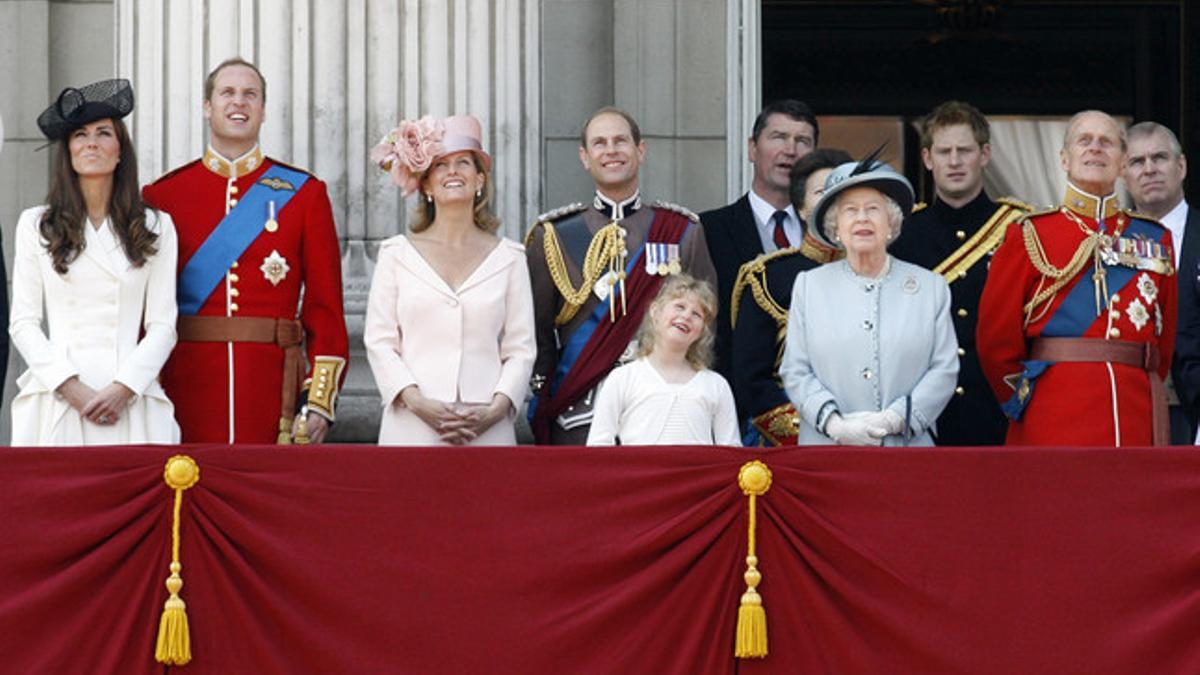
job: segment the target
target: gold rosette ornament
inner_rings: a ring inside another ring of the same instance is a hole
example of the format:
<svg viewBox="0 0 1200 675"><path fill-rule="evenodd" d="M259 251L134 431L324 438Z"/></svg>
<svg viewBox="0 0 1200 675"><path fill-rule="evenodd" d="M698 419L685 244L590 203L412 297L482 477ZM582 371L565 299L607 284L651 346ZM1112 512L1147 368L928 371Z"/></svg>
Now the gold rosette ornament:
<svg viewBox="0 0 1200 675"><path fill-rule="evenodd" d="M742 595L738 615L735 654L736 658L764 658L768 652L766 616L761 597L756 589L763 577L757 568L758 560L756 553L756 499L771 489L772 473L766 464L757 459L742 465L738 475L738 483L741 489L749 498L748 519L748 542L747 569L743 576L748 588Z"/></svg>
<svg viewBox="0 0 1200 675"><path fill-rule="evenodd" d="M199 468L191 457L184 455L175 455L167 461L164 471L164 479L167 485L174 490L174 502L172 528L172 561L170 565L170 575L165 583L169 593L160 621L155 654L156 661L168 665L182 666L191 661L190 637L185 603L179 595L184 583L180 575L182 567L180 560L180 521L183 491L195 485L199 479Z"/></svg>

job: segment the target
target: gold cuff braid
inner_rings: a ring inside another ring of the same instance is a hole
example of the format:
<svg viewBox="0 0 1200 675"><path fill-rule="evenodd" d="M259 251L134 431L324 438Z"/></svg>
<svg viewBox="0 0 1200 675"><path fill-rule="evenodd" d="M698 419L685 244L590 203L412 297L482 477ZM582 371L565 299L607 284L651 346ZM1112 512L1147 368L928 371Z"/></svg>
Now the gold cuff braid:
<svg viewBox="0 0 1200 675"><path fill-rule="evenodd" d="M315 356L312 376L306 382L304 387L308 389L307 406L312 410L317 412L332 422L335 418L335 410L339 384L346 362L344 358L333 356Z"/></svg>

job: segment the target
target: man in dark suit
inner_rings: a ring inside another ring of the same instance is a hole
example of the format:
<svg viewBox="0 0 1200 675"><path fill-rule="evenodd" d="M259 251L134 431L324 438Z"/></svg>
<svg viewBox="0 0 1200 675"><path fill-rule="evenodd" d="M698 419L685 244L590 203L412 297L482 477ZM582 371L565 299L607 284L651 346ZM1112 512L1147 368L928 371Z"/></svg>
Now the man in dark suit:
<svg viewBox="0 0 1200 675"><path fill-rule="evenodd" d="M921 123L921 152L924 165L932 174L936 198L929 208L918 207L905 222L901 234L889 251L896 257L942 274L950 285L960 366L955 393L937 421L935 439L938 445L957 446L1001 445L1005 442L1007 422L984 377L975 347L976 324L980 299L988 273L991 253L1001 244L1007 225L1021 218L1029 208L1021 203L1002 198L994 203L983 190L983 171L990 159L990 126L980 111L969 104L952 100L936 107Z"/></svg>
<svg viewBox="0 0 1200 675"><path fill-rule="evenodd" d="M717 328L715 370L730 380L732 370L730 306L733 287L741 266L762 254L800 245L805 229L789 199L789 174L796 161L813 150L818 143L819 129L816 117L808 104L795 100L781 100L766 105L755 120L747 146L749 160L755 167L750 191L732 204L700 214L710 255L717 273L719 306ZM744 411L739 410L739 419L744 419Z"/></svg>
<svg viewBox="0 0 1200 675"><path fill-rule="evenodd" d="M1200 312L1197 307L1200 297L1197 286L1200 274L1200 213L1190 209L1184 197L1183 183L1187 172L1187 163L1176 135L1169 128L1154 122L1142 122L1127 129L1128 157L1124 172L1124 179L1137 212L1158 221L1172 232L1176 265L1178 326L1175 350L1167 391L1171 426L1171 444L1176 445L1193 445L1200 409L1200 324Z"/></svg>

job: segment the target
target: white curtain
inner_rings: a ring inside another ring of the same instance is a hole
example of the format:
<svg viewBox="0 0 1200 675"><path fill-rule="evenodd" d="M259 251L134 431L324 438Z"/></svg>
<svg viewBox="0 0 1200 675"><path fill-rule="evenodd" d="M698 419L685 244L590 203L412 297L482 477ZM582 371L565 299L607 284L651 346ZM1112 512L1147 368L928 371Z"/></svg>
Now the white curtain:
<svg viewBox="0 0 1200 675"><path fill-rule="evenodd" d="M1001 118L989 118L991 130L991 161L984 174L985 191L993 197L1010 196L1040 209L1059 205L1066 190L1066 178L1061 166L1059 152L1062 146L1068 118L1041 119Z"/></svg>

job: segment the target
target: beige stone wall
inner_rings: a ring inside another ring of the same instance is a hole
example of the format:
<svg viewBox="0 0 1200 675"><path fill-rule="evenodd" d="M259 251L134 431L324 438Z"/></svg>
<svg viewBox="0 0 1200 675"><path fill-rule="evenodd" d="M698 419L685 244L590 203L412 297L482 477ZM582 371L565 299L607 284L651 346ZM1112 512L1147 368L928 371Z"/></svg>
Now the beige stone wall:
<svg viewBox="0 0 1200 675"><path fill-rule="evenodd" d="M593 110L612 103L627 109L639 120L649 147L642 188L646 197L676 201L698 211L719 206L744 189L744 158L731 160L729 130L744 138L746 99L758 91L728 73L745 74L741 19L755 16L758 0L262 0L2 0L0 6L0 102L6 138L0 161L0 223L6 261L11 265L12 228L21 209L41 202L47 189L49 152L33 152L43 142L34 120L62 87L119 75L133 78L139 105L131 119L144 180L197 156L204 144L201 83L208 67L237 53L257 61L269 77L268 118L262 135L267 152L310 168L328 182L345 249L347 316L355 352L339 438L372 442L380 408L361 348L361 322L376 241L403 230L405 205L366 160L367 147L398 117L470 112L483 118L485 143L496 155L501 214L509 237L520 238L536 214L561 204L590 198L591 184L577 157L579 123ZM12 356L0 416L0 443L9 437L8 405L21 364Z"/></svg>
<svg viewBox="0 0 1200 675"><path fill-rule="evenodd" d="M46 142L36 124L36 118L65 86L83 84L115 75L113 0L66 1L62 0L10 0L0 3L0 114L3 118L5 139L0 154L0 231L3 237L3 254L7 269L11 270L13 231L20 211L43 202L48 186L50 149L36 150ZM0 443L8 443L11 428L9 406L16 389L14 381L24 367L14 349L10 354L0 413Z"/></svg>

